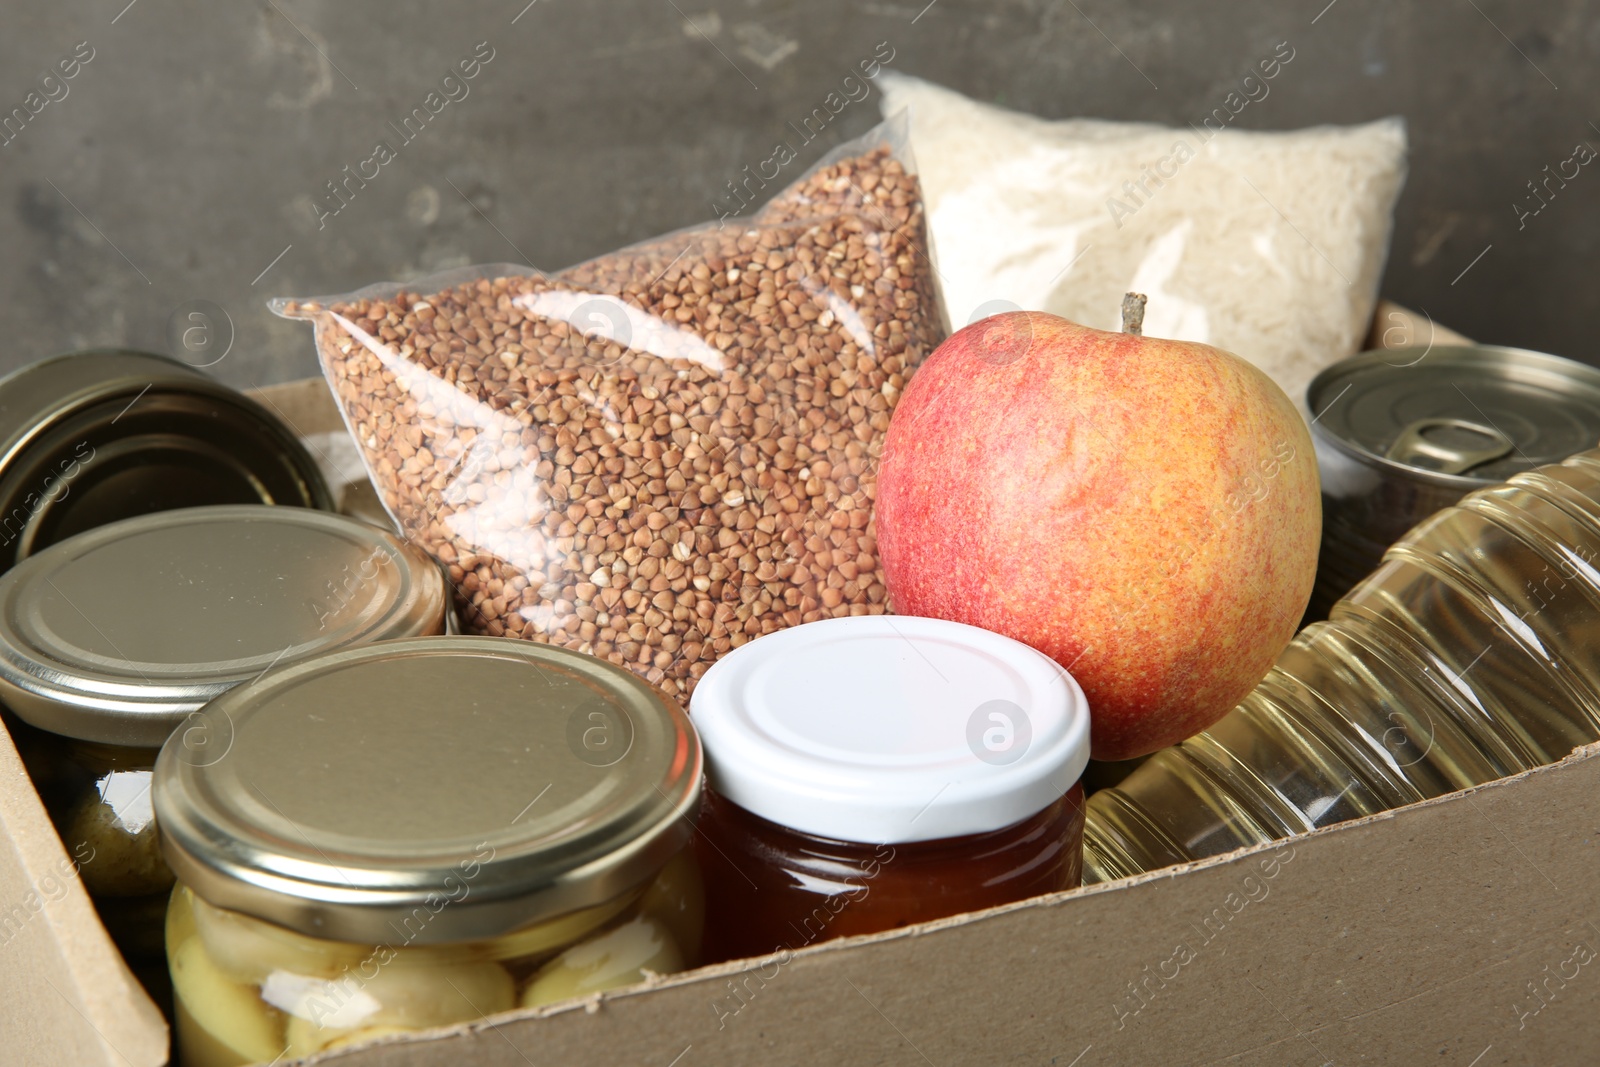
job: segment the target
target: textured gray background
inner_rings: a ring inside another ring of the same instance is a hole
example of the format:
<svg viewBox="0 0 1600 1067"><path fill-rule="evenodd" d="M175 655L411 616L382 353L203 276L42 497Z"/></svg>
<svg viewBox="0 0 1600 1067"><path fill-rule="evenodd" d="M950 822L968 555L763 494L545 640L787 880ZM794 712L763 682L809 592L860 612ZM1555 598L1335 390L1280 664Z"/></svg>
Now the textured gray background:
<svg viewBox="0 0 1600 1067"><path fill-rule="evenodd" d="M0 114L20 105L40 72L85 39L97 55L0 153L0 370L74 346L122 343L168 351L168 319L188 301L211 300L227 310L237 330L232 350L213 372L241 386L312 374L309 330L265 311L268 296L331 293L467 262L528 262L551 269L710 216L712 201L745 164L754 164L883 40L897 50L893 65L987 99L1050 117L1086 115L1187 124L1217 106L1251 64L1288 39L1298 52L1265 101L1246 108L1237 125L1267 129L1402 114L1410 121L1413 160L1383 291L1473 336L1595 361L1590 325L1598 302L1591 271L1600 230L1600 167L1588 167L1520 231L1512 204L1529 196L1526 183L1586 139L1600 147L1600 3L1586 0L1240 0L1023 0L849 3L761 0L487 0L441 3L311 0L6 2L0 9ZM465 100L450 105L321 231L309 205L344 165L360 161L477 41L496 49ZM847 109L801 163L877 121L876 95Z"/></svg>

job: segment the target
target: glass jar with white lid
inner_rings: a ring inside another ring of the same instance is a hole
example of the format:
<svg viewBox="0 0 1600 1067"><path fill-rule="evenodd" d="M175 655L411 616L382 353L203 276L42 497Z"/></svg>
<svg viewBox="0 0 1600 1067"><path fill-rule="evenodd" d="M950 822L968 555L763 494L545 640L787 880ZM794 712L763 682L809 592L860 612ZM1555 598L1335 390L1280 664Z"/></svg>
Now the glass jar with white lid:
<svg viewBox="0 0 1600 1067"><path fill-rule="evenodd" d="M1052 659L1011 638L960 623L906 616L863 616L808 623L759 638L725 655L706 673L692 696L691 715L705 745L709 790L697 840L713 923L706 929L707 962L793 950L840 936L873 933L1076 887L1080 876L1084 799L1079 780L1089 755L1089 709L1078 683Z"/></svg>

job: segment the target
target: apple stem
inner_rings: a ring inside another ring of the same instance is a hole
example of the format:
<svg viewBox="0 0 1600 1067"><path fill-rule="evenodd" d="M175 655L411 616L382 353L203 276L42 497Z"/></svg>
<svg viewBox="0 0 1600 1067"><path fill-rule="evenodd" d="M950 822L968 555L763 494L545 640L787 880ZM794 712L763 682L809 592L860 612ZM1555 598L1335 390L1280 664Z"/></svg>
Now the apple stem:
<svg viewBox="0 0 1600 1067"><path fill-rule="evenodd" d="M1125 294L1121 306L1122 328L1123 333L1135 336L1141 336L1146 305L1148 297L1144 294L1130 292Z"/></svg>

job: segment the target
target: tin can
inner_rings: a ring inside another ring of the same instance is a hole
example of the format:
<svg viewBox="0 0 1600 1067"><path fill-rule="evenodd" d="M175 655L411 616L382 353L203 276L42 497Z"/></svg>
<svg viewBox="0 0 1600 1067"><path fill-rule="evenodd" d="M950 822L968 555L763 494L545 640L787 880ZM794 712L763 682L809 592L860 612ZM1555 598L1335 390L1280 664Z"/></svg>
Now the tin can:
<svg viewBox="0 0 1600 1067"><path fill-rule="evenodd" d="M150 353L107 349L57 356L29 365L0 380L0 572L41 549L87 529L132 516L191 506L231 504L285 504L333 511L335 504L320 471L291 428L261 405L181 362Z"/></svg>
<svg viewBox="0 0 1600 1067"><path fill-rule="evenodd" d="M1317 575L1306 622L1325 619L1334 603L1378 566L1387 548L1420 522L1466 495L1536 466L1559 462L1600 442L1600 370L1553 355L1512 348L1489 346L1433 346L1417 356L1402 350L1369 351L1328 367L1312 381L1306 393L1322 484L1323 532Z"/></svg>

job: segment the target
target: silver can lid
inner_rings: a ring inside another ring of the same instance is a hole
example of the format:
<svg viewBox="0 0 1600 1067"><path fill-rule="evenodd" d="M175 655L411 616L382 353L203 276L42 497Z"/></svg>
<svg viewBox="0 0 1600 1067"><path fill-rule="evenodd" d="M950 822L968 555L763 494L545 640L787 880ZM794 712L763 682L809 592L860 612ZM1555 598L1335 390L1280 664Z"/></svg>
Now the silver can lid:
<svg viewBox="0 0 1600 1067"><path fill-rule="evenodd" d="M273 667L322 652L383 639L440 633L447 601L443 575L433 561L394 535L354 519L304 508L228 505L159 512L97 527L34 554L0 577L0 700L21 718L40 729L81 740L154 748L207 701Z"/></svg>
<svg viewBox="0 0 1600 1067"><path fill-rule="evenodd" d="M1423 350L1383 350L1363 353L1327 368L1308 386L1307 399L1318 443L1336 447L1374 466L1392 469L1408 477L1465 490L1493 484L1535 466L1559 462L1600 442L1600 370L1568 359L1526 350L1492 346L1436 346Z"/></svg>
<svg viewBox="0 0 1600 1067"><path fill-rule="evenodd" d="M229 691L202 710L191 727L169 739L156 762L153 792L163 851L178 878L206 901L313 936L362 944L463 942L493 938L585 908L607 905L643 885L687 843L701 794L702 751L687 716L676 703L635 675L604 660L553 646L506 638L436 637L385 642L308 659ZM190 744L190 732L204 733L204 744Z"/></svg>

